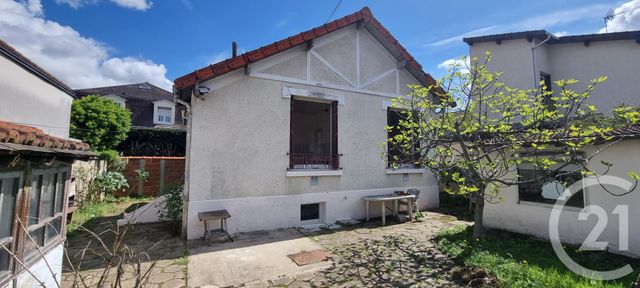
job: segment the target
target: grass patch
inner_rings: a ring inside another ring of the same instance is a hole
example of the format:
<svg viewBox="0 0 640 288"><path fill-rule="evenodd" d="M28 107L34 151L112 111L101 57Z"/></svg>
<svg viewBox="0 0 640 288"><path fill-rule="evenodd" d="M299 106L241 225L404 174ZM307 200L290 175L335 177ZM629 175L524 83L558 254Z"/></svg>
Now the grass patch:
<svg viewBox="0 0 640 288"><path fill-rule="evenodd" d="M623 278L613 281L598 281L584 278L572 272L562 264L555 254L550 243L528 236L502 231L489 230L481 240L471 240L472 227L458 226L439 231L436 239L438 248L447 255L454 257L459 264L483 268L495 275L503 287L608 287L629 288L638 276L640 261L631 258L604 252L582 252L573 246L565 245L565 250L575 261L588 268L605 271L619 268L629 263L634 269L634 273Z"/></svg>
<svg viewBox="0 0 640 288"><path fill-rule="evenodd" d="M72 221L67 226L67 232L70 233L76 230L79 226L83 226L90 228L91 224L91 220L102 217L110 217L119 215L126 211L129 212L136 208L149 202L152 198L145 197L141 198L127 197L129 196L121 197L107 196L102 202L88 203L78 208L73 214Z"/></svg>

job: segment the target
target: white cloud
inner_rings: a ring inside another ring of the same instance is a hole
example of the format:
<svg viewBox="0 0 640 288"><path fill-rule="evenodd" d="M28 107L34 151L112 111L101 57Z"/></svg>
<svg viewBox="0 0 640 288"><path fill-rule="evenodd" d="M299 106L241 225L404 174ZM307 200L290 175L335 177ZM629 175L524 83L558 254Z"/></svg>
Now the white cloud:
<svg viewBox="0 0 640 288"><path fill-rule="evenodd" d="M84 37L71 27L41 18L39 14L28 9L28 3L21 3L13 1L0 0L0 37L33 61L73 88L82 88L122 84L147 81L165 89L171 89L171 83L166 77L166 69L164 65L155 63L149 60L130 57L119 58L109 56L109 49L105 44L90 38Z"/></svg>
<svg viewBox="0 0 640 288"><path fill-rule="evenodd" d="M56 3L59 4L66 4L75 9L77 9L83 6L88 5L95 4L99 1L97 0L56 0Z"/></svg>
<svg viewBox="0 0 640 288"><path fill-rule="evenodd" d="M26 7L28 11L35 15L43 15L43 7L40 0L26 0L21 1Z"/></svg>
<svg viewBox="0 0 640 288"><path fill-rule="evenodd" d="M275 27L277 28L281 28L285 26L288 22L288 19L284 19L280 20L280 21L276 23Z"/></svg>
<svg viewBox="0 0 640 288"><path fill-rule="evenodd" d="M111 0L111 2L113 2L122 7L135 9L137 10L141 10L143 11L148 9L151 8L151 7L153 3L149 1L145 0Z"/></svg>
<svg viewBox="0 0 640 288"><path fill-rule="evenodd" d="M114 3L119 6L126 8L134 9L143 11L151 8L153 3L149 1L145 0L108 0ZM70 6L75 9L77 9L83 6L95 4L99 2L99 0L56 0L56 3L61 4L66 4Z"/></svg>
<svg viewBox="0 0 640 288"><path fill-rule="evenodd" d="M565 31L560 31L559 32L555 32L551 33L558 37L561 37L569 35L569 33Z"/></svg>
<svg viewBox="0 0 640 288"><path fill-rule="evenodd" d="M468 58L463 59L459 58L454 58L456 59L451 58L453 59L448 59L439 64L438 65L437 67L444 70L449 71L449 70L454 68L459 71L463 73L469 73L470 62Z"/></svg>
<svg viewBox="0 0 640 288"><path fill-rule="evenodd" d="M608 23L606 31L604 28L599 31L600 33L609 32L615 32L635 30L640 30L640 0L633 0L623 4L619 6L614 9L614 19Z"/></svg>
<svg viewBox="0 0 640 288"><path fill-rule="evenodd" d="M608 9L607 5L601 4L595 4L586 6L573 9L559 11L527 18L521 21L505 26L509 31L514 30L520 31L521 30L545 29L560 25L572 23L589 18L602 20L602 13Z"/></svg>
<svg viewBox="0 0 640 288"><path fill-rule="evenodd" d="M207 62L209 64L214 64L227 59L231 57L231 53L227 51L222 51L210 57L208 57Z"/></svg>
<svg viewBox="0 0 640 288"><path fill-rule="evenodd" d="M192 10L193 8L193 6L190 0L181 0L181 2L185 7L188 10Z"/></svg>
<svg viewBox="0 0 640 288"><path fill-rule="evenodd" d="M467 32L454 36L439 40L431 43L425 44L426 47L443 46L453 44L457 44L462 43L463 37L477 36L482 34L488 32L495 30L498 26L487 26L489 27L485 27Z"/></svg>
<svg viewBox="0 0 640 288"><path fill-rule="evenodd" d="M533 16L513 23L509 23L502 25L491 26L477 29L454 36L446 38L423 45L427 47L446 46L454 44L461 44L464 37L479 36L485 34L490 34L523 31L541 29L546 29L561 25L572 23L582 20L592 18L597 18L601 19L602 12L607 10L607 6L602 4L594 4L573 9ZM632 0L635 2L640 2L640 0Z"/></svg>

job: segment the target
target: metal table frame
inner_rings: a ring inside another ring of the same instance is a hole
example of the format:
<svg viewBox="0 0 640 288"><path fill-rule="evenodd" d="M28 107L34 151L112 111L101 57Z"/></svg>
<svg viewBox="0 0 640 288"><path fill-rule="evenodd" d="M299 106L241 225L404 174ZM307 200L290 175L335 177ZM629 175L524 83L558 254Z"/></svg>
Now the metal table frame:
<svg viewBox="0 0 640 288"><path fill-rule="evenodd" d="M370 202L381 202L382 222L382 226L386 225L386 202L393 202L394 206L393 213L394 216L398 216L399 212L398 204L400 200L405 200L409 201L408 210L409 217L412 222L414 220L413 209L413 203L416 199L416 196L411 194L407 195L388 194L388 195L367 196L362 198L366 203L366 217L367 223L369 220Z"/></svg>

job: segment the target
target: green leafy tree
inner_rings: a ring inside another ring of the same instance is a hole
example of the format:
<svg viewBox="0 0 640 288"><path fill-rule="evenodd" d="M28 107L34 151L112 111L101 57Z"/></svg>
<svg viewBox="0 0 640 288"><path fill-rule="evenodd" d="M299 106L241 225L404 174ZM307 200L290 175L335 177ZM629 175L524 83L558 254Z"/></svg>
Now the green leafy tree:
<svg viewBox="0 0 640 288"><path fill-rule="evenodd" d="M572 79L555 81L554 93L541 82L539 89L520 89L509 87L500 81L501 73L491 72L486 67L491 55L487 51L486 60L471 59L470 64L454 66L438 84L430 87L414 87L409 96L396 98L392 105L407 112L397 127L386 127L392 131L397 128L400 133L387 140L387 144L412 154L417 152L419 156L414 163L430 170L445 183L451 183L445 192L467 196L474 202L475 220L473 237L480 237L483 231L483 214L485 202L493 203L500 200L498 191L503 187L553 179L560 181L562 174L579 172L585 175L599 175L585 164L594 154L585 159L583 148L600 140L613 144L621 139L612 139L610 133L615 123L622 126L636 123L640 114L638 110L623 106L616 109L614 119L608 122L598 119L597 108L585 102L597 85L606 80L605 75L593 80L578 90L579 81ZM517 172L517 165L524 163L531 165L539 172L536 179L522 179ZM629 176L634 180L638 181L638 174L629 171ZM612 164L603 162L605 166Z"/></svg>
<svg viewBox="0 0 640 288"><path fill-rule="evenodd" d="M92 149L96 151L101 151L114 149L119 143L126 139L127 135L131 128L131 114L127 109L123 108L113 101L94 95L90 95L73 101L72 105L71 122L71 136L91 145Z"/></svg>

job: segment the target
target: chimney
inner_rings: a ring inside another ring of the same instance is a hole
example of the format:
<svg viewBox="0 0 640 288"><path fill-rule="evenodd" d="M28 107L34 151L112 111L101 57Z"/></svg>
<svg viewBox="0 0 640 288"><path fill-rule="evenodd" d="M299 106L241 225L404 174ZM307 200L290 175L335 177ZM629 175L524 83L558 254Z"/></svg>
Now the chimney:
<svg viewBox="0 0 640 288"><path fill-rule="evenodd" d="M232 57L236 57L237 55L237 44L234 40L232 43Z"/></svg>

